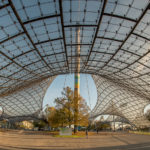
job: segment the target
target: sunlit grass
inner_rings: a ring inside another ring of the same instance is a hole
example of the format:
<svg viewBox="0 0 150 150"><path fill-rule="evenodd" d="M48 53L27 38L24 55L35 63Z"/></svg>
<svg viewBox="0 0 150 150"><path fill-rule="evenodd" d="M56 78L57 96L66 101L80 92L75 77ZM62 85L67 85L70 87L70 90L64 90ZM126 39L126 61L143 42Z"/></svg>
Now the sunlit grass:
<svg viewBox="0 0 150 150"><path fill-rule="evenodd" d="M85 136L72 135L54 135L54 137L69 138L80 138Z"/></svg>
<svg viewBox="0 0 150 150"><path fill-rule="evenodd" d="M146 135L150 135L150 132L137 131L129 131L129 133L139 134Z"/></svg>
<svg viewBox="0 0 150 150"><path fill-rule="evenodd" d="M79 131L74 134L72 131L73 136L74 135L83 136L86 136L86 132L84 131ZM88 136L97 135L97 133L95 132L88 132Z"/></svg>

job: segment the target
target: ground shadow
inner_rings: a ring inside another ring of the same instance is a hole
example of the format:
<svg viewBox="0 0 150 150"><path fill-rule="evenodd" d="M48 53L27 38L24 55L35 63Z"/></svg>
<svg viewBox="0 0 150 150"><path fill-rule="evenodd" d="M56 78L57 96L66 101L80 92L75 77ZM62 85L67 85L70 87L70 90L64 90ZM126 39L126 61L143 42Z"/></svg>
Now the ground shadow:
<svg viewBox="0 0 150 150"><path fill-rule="evenodd" d="M73 149L75 148L68 149L68 147L65 148L65 146L46 146L38 147L34 146L34 148L30 147L32 148L20 147L8 146L0 145L0 150L8 150L12 149L21 150L43 150L41 149L46 150L54 149L57 150L55 149L68 150L82 150L80 149L85 150L150 150L150 142L146 142L148 143L136 144L130 144L122 146L117 146L105 147L89 148L85 148Z"/></svg>

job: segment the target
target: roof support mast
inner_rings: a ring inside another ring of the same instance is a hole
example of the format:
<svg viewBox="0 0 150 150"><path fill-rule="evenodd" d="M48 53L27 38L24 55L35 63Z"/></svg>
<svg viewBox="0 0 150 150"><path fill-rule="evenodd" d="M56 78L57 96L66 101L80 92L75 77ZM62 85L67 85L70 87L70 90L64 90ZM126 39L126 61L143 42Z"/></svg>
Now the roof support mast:
<svg viewBox="0 0 150 150"><path fill-rule="evenodd" d="M76 60L76 72L74 78L75 78L74 83L75 81L74 86L74 132L78 131L77 130L78 122L78 107L79 103L80 87L80 27L77 27L76 32L76 44L77 42L76 51L76 57L77 55Z"/></svg>

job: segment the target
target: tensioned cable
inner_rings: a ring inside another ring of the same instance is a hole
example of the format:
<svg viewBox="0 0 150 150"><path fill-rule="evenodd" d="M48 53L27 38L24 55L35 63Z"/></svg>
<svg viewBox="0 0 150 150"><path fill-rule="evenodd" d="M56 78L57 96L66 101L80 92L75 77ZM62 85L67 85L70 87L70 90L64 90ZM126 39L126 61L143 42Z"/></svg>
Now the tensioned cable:
<svg viewBox="0 0 150 150"><path fill-rule="evenodd" d="M89 99L88 97L90 109L91 112L91 101L89 89L88 82L87 75L85 75L86 79L87 87L88 95Z"/></svg>
<svg viewBox="0 0 150 150"><path fill-rule="evenodd" d="M65 75L64 85L64 89L66 85L66 81L67 75Z"/></svg>
<svg viewBox="0 0 150 150"><path fill-rule="evenodd" d="M77 21L79 24L80 18L80 0L78 2L78 16Z"/></svg>

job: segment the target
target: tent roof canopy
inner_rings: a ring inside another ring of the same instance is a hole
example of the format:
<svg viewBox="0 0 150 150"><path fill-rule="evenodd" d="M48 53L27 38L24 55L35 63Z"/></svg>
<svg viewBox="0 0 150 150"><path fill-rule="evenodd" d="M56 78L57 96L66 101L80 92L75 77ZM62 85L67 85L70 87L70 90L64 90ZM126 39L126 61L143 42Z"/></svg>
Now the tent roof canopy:
<svg viewBox="0 0 150 150"><path fill-rule="evenodd" d="M149 51L150 43L150 4L149 0L126 0L79 0L29 0L0 0L0 85L0 97L11 94L19 88L37 82L62 74L72 73L76 72L76 56L76 48L79 44L81 49L80 56L81 61L80 68L80 73L84 73L101 76L125 86L137 92L140 92L147 99L150 95L150 49ZM76 28L80 28L80 43L76 43Z"/></svg>

